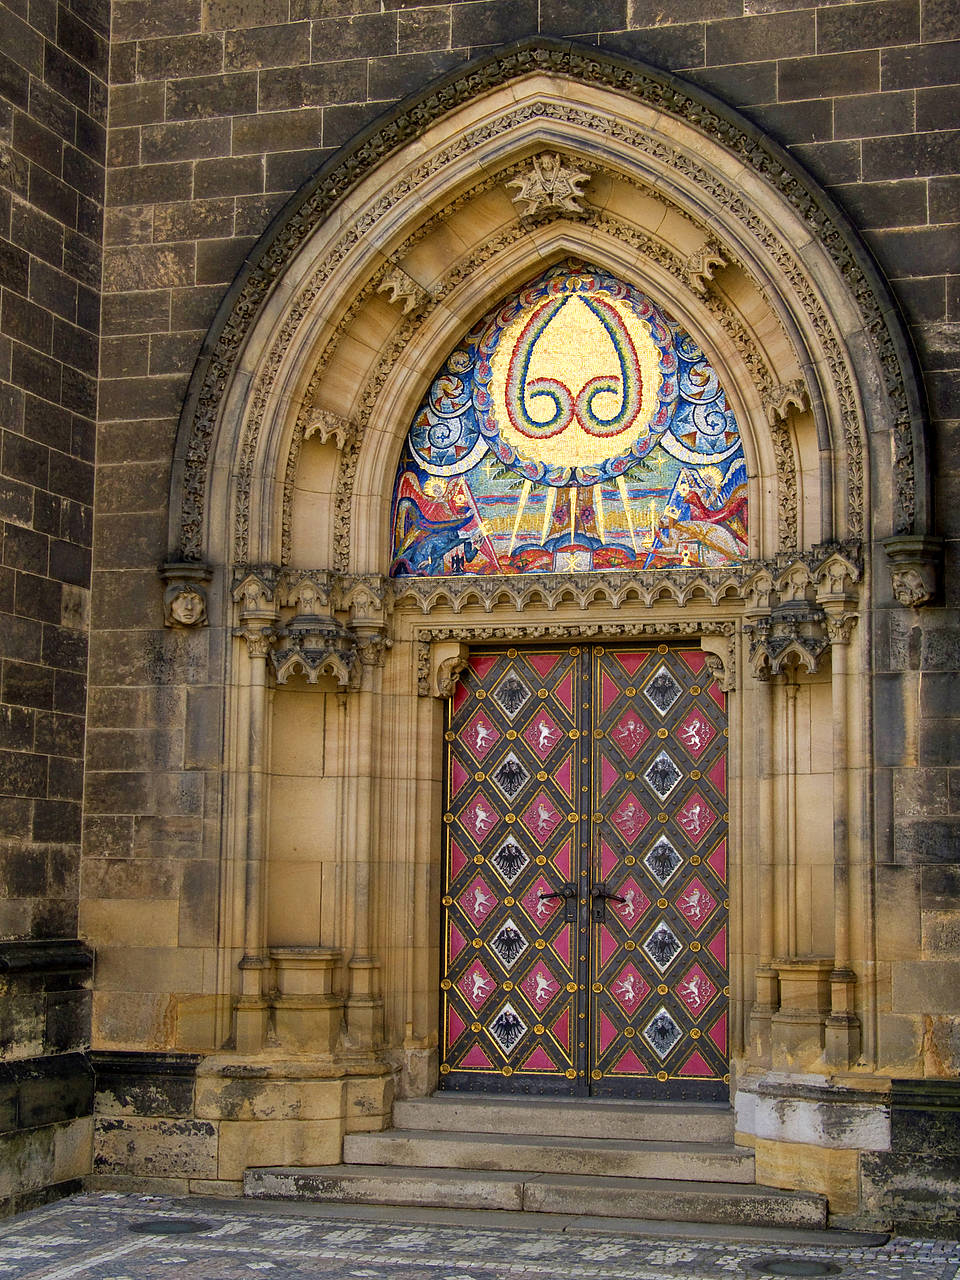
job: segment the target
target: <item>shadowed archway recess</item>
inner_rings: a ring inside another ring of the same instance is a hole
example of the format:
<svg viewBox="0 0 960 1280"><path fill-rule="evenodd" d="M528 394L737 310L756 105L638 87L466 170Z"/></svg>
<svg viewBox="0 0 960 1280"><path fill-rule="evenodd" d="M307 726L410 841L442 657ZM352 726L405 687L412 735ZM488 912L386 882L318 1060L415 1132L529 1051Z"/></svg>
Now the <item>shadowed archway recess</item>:
<svg viewBox="0 0 960 1280"><path fill-rule="evenodd" d="M539 41L499 50L434 83L375 124L328 163L280 212L226 295L195 370L181 418L171 490L170 554L176 561L296 562L291 513L301 442L315 436L337 442L334 512L326 546L311 557L353 572L385 571L386 538L363 530L386 521L384 509L405 426L442 354L501 296L540 267L573 252L621 275L673 309L722 368L744 426L752 483L763 508L751 554L762 558L826 541L862 540L871 487L876 534L925 533L930 519L922 399L907 338L895 306L867 251L836 206L786 153L735 112L674 76L572 44ZM564 202L543 166L544 159L580 176ZM877 385L886 391L871 404L869 433L864 426L863 398ZM870 448L885 433L892 445Z"/></svg>

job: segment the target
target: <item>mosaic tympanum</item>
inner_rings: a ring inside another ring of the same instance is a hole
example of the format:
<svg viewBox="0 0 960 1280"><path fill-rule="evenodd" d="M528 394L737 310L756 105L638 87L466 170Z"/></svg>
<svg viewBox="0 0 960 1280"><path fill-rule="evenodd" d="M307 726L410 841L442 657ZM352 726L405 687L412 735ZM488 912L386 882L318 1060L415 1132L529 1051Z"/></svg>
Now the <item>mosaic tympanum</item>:
<svg viewBox="0 0 960 1280"><path fill-rule="evenodd" d="M747 471L738 427L714 368L689 334L649 298L605 271L568 261L546 272L484 317L450 355L415 415L401 457L392 501L392 576L425 576L718 566L740 561L747 554Z"/></svg>

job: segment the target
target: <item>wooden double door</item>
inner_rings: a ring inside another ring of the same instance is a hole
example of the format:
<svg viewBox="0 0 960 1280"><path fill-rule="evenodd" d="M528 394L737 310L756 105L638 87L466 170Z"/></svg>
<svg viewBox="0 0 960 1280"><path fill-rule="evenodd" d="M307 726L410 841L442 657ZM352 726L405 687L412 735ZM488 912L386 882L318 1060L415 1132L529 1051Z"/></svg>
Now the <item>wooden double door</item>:
<svg viewBox="0 0 960 1280"><path fill-rule="evenodd" d="M446 740L440 1087L475 1092L720 1099L728 1095L727 816L727 737L725 701L698 647L566 646L474 651L449 704Z"/></svg>

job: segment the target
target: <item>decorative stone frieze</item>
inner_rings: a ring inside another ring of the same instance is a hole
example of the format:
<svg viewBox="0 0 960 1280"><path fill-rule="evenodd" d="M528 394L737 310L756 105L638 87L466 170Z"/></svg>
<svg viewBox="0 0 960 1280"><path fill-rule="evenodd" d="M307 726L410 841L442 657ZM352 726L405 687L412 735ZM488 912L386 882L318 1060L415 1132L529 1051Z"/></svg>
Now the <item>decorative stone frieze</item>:
<svg viewBox="0 0 960 1280"><path fill-rule="evenodd" d="M509 188L517 188L516 193L511 197L523 217L527 218L551 211L579 214L584 212L582 186L589 181L592 175L569 164L559 154L546 152L533 158L530 168L504 184Z"/></svg>
<svg viewBox="0 0 960 1280"><path fill-rule="evenodd" d="M890 565L893 596L904 608L918 608L931 602L936 596L939 571L943 552L943 540L937 537L895 536L881 540Z"/></svg>
<svg viewBox="0 0 960 1280"><path fill-rule="evenodd" d="M159 570L165 585L163 602L165 626L175 628L191 628L207 625L207 600L206 587L213 575L212 569L204 564L192 561L171 561L163 564Z"/></svg>

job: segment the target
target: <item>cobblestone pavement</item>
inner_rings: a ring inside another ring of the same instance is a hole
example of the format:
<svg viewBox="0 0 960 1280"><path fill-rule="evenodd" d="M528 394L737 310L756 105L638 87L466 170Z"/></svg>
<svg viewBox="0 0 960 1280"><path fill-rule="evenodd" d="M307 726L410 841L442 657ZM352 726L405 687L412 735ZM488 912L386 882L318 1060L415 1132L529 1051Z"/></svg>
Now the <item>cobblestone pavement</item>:
<svg viewBox="0 0 960 1280"><path fill-rule="evenodd" d="M894 1237L880 1247L846 1236L847 1244L825 1243L822 1234L740 1239L729 1229L663 1224L663 1236L584 1227L582 1218L542 1227L478 1225L478 1214L448 1214L448 1222L416 1221L416 1211L309 1207L302 1212L284 1206L102 1193L77 1196L0 1223L0 1277L21 1280L309 1280L501 1280L512 1277L541 1280L730 1280L731 1276L776 1275L775 1262L792 1258L831 1264L824 1274L880 1280L960 1280L960 1243ZM192 1234L155 1234L157 1226L193 1220L206 1228Z"/></svg>

